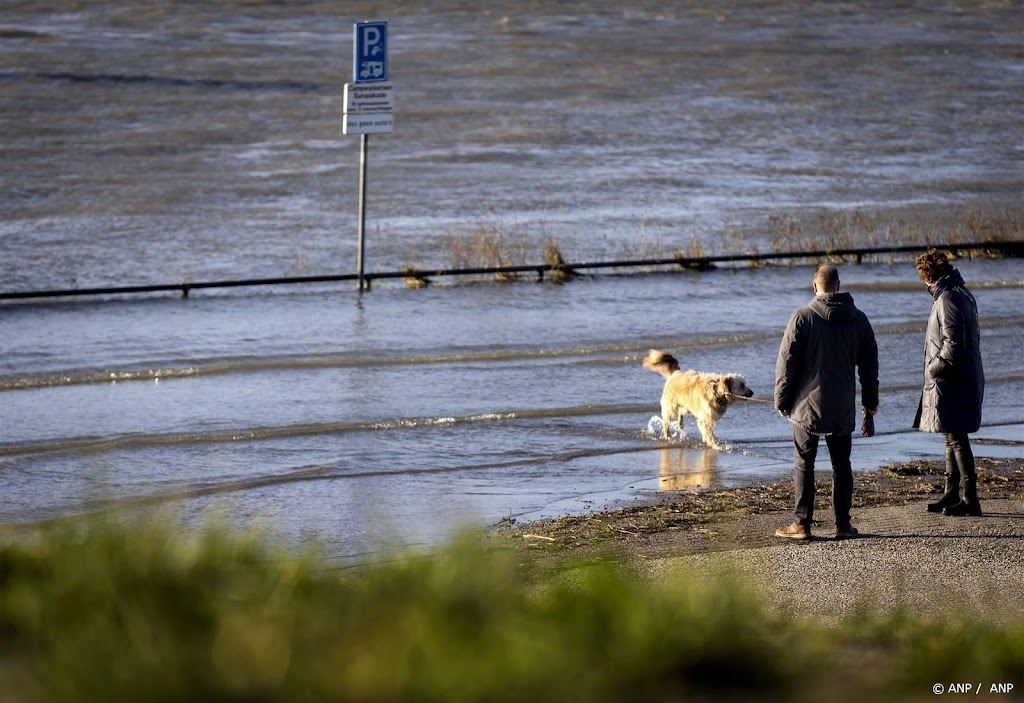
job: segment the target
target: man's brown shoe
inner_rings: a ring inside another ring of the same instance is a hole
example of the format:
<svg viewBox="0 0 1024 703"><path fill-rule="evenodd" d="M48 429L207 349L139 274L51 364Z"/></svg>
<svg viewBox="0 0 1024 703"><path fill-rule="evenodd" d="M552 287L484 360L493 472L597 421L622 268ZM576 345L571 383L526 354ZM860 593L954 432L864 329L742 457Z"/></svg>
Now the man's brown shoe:
<svg viewBox="0 0 1024 703"><path fill-rule="evenodd" d="M809 526L795 522L787 527L780 528L775 531L775 536L785 538L800 540L810 540L811 534Z"/></svg>

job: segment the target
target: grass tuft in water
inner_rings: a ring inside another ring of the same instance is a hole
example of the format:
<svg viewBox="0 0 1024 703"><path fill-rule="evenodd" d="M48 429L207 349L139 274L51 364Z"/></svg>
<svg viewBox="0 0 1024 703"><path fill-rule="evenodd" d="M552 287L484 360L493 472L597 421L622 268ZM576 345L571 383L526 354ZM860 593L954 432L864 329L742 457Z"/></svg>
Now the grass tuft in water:
<svg viewBox="0 0 1024 703"><path fill-rule="evenodd" d="M1024 242L1024 220L1015 212L986 212L979 209L965 208L950 212L938 212L926 217L919 214L904 215L892 212L845 211L806 215L777 212L769 215L765 226L756 228L738 223L726 216L719 233L691 233L692 243L671 250L667 242L672 235L663 228L656 229L654 238L648 235L647 221L639 220L635 239L613 248L582 255L578 252L566 254L563 245L550 236L539 237L525 228L493 218L483 222L473 232L448 235L445 242L452 268L490 268L506 266L534 266L539 262L551 266L568 266L572 260L640 261L675 257L685 269L706 270L711 266L681 262L711 256L755 256L766 253L826 252L823 259L844 264L844 257L827 252L894 246L943 246L951 243ZM971 255L998 256L999 251L970 251ZM751 260L748 265L753 268L768 266L765 261ZM501 280L515 280L515 274L500 274ZM953 251L954 258L964 252ZM893 261L894 255L882 255Z"/></svg>
<svg viewBox="0 0 1024 703"><path fill-rule="evenodd" d="M963 209L944 217L927 220L919 214L907 217L865 212L859 210L822 214L811 220L801 219L787 213L776 213L769 216L770 247L773 252L804 251L832 251L844 249L869 248L892 246L940 246L950 243L980 243L994 241L1024 241L1024 221L1012 213L987 213L974 209Z"/></svg>

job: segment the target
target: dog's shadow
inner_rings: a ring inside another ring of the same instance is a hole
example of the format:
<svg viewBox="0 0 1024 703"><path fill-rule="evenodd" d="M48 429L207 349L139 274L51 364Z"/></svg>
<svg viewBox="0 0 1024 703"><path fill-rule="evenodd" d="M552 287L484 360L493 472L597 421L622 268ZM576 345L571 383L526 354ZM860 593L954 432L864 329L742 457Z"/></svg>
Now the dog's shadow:
<svg viewBox="0 0 1024 703"><path fill-rule="evenodd" d="M666 447L661 450L661 462L659 478L659 491L684 491L712 487L718 483L718 451L703 446L698 448L680 447Z"/></svg>

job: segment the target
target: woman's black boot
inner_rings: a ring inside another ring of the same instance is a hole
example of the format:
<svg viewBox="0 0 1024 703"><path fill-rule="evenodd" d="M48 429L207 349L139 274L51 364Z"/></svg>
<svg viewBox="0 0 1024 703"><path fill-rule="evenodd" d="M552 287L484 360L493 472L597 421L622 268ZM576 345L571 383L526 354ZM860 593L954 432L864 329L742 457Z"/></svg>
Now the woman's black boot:
<svg viewBox="0 0 1024 703"><path fill-rule="evenodd" d="M977 496L977 477L973 470L964 476L964 496L963 500L952 506L943 509L943 515L952 516L973 516L980 517L982 514L980 503Z"/></svg>
<svg viewBox="0 0 1024 703"><path fill-rule="evenodd" d="M942 514L948 516L973 516L978 517L982 516L982 511L979 500L975 498L973 501L962 501L953 506L947 507L942 510Z"/></svg>
<svg viewBox="0 0 1024 703"><path fill-rule="evenodd" d="M933 513L942 513L945 509L953 506L960 502L959 493L955 487L951 493L949 490L948 480L947 483L947 492L936 502L927 504L927 511Z"/></svg>
<svg viewBox="0 0 1024 703"><path fill-rule="evenodd" d="M960 478L959 471L950 472L945 473L945 490L943 496L936 502L927 504L927 511L934 513L942 513L944 509L955 505L960 502L959 488Z"/></svg>

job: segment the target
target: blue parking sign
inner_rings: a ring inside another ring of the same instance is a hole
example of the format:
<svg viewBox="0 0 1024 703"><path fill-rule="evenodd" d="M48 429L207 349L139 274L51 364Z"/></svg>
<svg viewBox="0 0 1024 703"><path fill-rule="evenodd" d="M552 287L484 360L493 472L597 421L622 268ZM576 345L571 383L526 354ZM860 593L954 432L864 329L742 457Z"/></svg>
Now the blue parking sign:
<svg viewBox="0 0 1024 703"><path fill-rule="evenodd" d="M353 83L362 83L388 80L387 39L387 21L373 21L356 23L353 28L354 38Z"/></svg>

